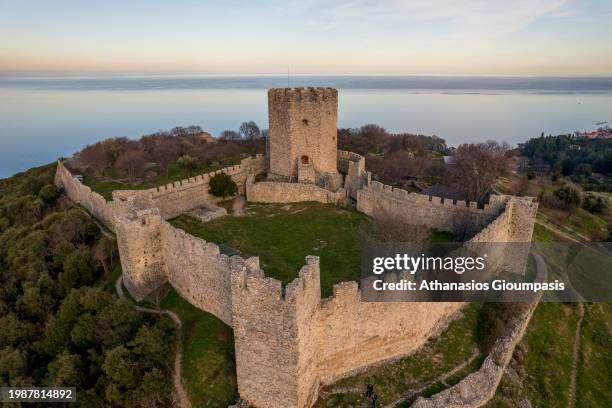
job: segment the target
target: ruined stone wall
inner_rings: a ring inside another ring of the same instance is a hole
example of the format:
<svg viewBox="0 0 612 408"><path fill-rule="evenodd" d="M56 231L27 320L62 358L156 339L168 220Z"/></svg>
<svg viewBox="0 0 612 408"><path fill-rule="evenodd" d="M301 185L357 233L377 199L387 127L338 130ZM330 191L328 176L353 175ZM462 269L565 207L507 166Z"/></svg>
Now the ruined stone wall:
<svg viewBox="0 0 612 408"><path fill-rule="evenodd" d="M307 156L317 173L337 173L337 122L338 94L337 90L330 88L283 88L281 89L270 89L268 93L270 174L281 179L296 181L297 173L297 164L302 156Z"/></svg>
<svg viewBox="0 0 612 408"><path fill-rule="evenodd" d="M508 196L491 196L489 204L485 204L484 209L478 209L475 202L459 201L455 203L451 200L445 200L439 197L410 193L405 190L386 185L376 181L372 181L357 192L357 209L362 212L373 217L381 215L386 215L403 219L415 225L424 225L437 230L450 232L454 234L472 236L483 228L500 214L505 207Z"/></svg>
<svg viewBox="0 0 612 408"><path fill-rule="evenodd" d="M333 193L314 184L275 182L268 181L266 182L247 182L246 191L247 201L255 203L290 203L312 201L324 203L338 203L343 201L346 196L344 189L340 189Z"/></svg>
<svg viewBox="0 0 612 408"><path fill-rule="evenodd" d="M222 172L229 174L237 185L240 194L245 194L245 184L249 175L255 175L265 171L267 166L265 158L261 155L243 159L240 165L232 166L213 172L178 181L162 186L145 190L121 190L113 192L114 201L129 200L135 208L141 209L148 208L158 208L162 217L166 219L175 217L185 212L204 205L221 201L221 199L213 196L209 193L209 180L216 174Z"/></svg>
<svg viewBox="0 0 612 408"><path fill-rule="evenodd" d="M413 403L413 408L476 408L485 405L495 394L498 386L504 374L506 367L510 361L516 346L522 338L528 326L530 320L543 293L539 292L533 295L533 300L519 316L513 316L508 324L505 331L501 338L497 339L490 353L476 372L470 374L455 385L443 391L428 398L420 397ZM536 282L546 282L547 267L543 258L535 253L537 271Z"/></svg>
<svg viewBox="0 0 612 408"><path fill-rule="evenodd" d="M364 186L368 184L368 178L365 165L365 157L352 152L346 151L338 150L337 158L338 170L346 174L344 187L349 197L356 199L357 197L357 192Z"/></svg>

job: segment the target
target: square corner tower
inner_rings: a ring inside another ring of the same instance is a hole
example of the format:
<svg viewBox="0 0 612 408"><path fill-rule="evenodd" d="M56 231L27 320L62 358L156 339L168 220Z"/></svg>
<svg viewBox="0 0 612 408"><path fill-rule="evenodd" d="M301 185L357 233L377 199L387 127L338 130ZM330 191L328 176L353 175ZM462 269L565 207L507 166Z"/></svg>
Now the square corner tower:
<svg viewBox="0 0 612 408"><path fill-rule="evenodd" d="M297 181L298 166L311 166L318 177L325 175L337 173L337 125L338 93L336 89L328 88L277 88L268 90L269 138L270 175L273 178Z"/></svg>

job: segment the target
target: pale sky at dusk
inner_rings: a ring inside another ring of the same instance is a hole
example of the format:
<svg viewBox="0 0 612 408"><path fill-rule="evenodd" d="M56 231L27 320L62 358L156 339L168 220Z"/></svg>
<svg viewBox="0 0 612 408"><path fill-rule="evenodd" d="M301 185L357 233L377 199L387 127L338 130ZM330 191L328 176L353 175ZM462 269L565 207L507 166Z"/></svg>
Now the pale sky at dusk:
<svg viewBox="0 0 612 408"><path fill-rule="evenodd" d="M216 1L108 0L99 2L70 0L0 0L0 74L37 75L158 74L284 74L289 66L292 73L333 74L488 74L511 75L612 75L612 0L388 0Z"/></svg>

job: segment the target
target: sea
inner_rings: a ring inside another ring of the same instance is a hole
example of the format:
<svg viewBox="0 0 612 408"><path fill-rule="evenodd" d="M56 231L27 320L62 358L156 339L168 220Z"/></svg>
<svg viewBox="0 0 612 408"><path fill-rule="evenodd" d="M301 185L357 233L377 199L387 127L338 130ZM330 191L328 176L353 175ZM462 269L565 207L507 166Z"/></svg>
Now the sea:
<svg viewBox="0 0 612 408"><path fill-rule="evenodd" d="M198 125L215 136L227 129L237 129L243 121L253 120L262 128L267 128L267 89L274 87L336 87L339 91L339 127L353 128L372 123L380 125L390 131L439 136L450 146L493 139L516 145L541 134L564 134L577 131L590 131L607 122L612 122L612 77L514 77L480 76L352 75L316 76L301 75L226 76L16 77L0 77L0 178L71 155L85 146L108 137L138 138L142 135L179 126Z"/></svg>

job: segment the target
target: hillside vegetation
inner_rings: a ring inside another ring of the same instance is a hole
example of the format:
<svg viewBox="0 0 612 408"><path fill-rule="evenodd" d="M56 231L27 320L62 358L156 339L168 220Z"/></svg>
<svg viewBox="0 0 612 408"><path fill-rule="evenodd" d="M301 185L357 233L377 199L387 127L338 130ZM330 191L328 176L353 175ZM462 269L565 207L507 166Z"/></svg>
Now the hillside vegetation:
<svg viewBox="0 0 612 408"><path fill-rule="evenodd" d="M172 399L171 365L174 353L174 325L168 318L146 316L135 311L127 301L118 299L112 291L112 282L118 262L116 243L112 236L104 234L93 219L83 210L74 206L53 184L54 164L22 173L0 182L0 386L69 386L77 388L77 407L143 407L170 406Z"/></svg>

